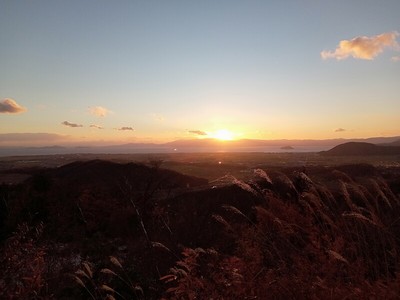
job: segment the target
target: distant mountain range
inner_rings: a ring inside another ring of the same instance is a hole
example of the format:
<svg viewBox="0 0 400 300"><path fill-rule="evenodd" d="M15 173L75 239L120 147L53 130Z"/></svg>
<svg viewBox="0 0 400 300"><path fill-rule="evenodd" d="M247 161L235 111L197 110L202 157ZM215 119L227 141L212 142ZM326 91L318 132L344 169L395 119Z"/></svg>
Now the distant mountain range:
<svg viewBox="0 0 400 300"><path fill-rule="evenodd" d="M290 146L294 147L299 146L325 146L332 147L347 142L363 142L375 144L381 144L385 143L389 144L394 143L400 143L400 136L395 137L376 137L364 139L326 139L322 140L308 139L297 139L291 140L287 139L271 140L246 139L222 141L214 139L202 139L180 140L175 141L163 144L163 145L173 147L206 147L218 145L218 146L222 145L238 147L269 147L273 146L278 147L286 147Z"/></svg>
<svg viewBox="0 0 400 300"><path fill-rule="evenodd" d="M247 139L224 141L213 139L192 139L178 140L161 144L151 143L131 143L118 145L100 146L83 145L77 146L62 146L58 145L39 147L14 147L0 146L0 156L25 155L67 154L72 153L110 153L114 154L121 153L162 153L185 152L213 152L217 151L236 152L318 152L343 144L350 143L364 143L382 146L400 146L400 136L395 137L376 137L364 139L336 139L314 140L310 139L302 140L301 139L295 140L282 139L278 140L267 140Z"/></svg>
<svg viewBox="0 0 400 300"><path fill-rule="evenodd" d="M378 144L381 146L400 146L400 138L399 140L389 143Z"/></svg>
<svg viewBox="0 0 400 300"><path fill-rule="evenodd" d="M99 147L102 148L161 148L177 149L184 148L196 148L200 149L205 148L214 148L212 147L231 149L246 148L269 147L274 147L285 148L282 150L296 150L296 147L331 147L348 142L363 142L375 144L383 144L400 143L400 136L396 137L376 137L364 139L326 139L322 140L310 139L303 139L291 140L287 139L271 140L248 139L230 140L223 141L216 139L209 138L201 139L186 139L178 140L161 144L149 143L129 143L127 144Z"/></svg>

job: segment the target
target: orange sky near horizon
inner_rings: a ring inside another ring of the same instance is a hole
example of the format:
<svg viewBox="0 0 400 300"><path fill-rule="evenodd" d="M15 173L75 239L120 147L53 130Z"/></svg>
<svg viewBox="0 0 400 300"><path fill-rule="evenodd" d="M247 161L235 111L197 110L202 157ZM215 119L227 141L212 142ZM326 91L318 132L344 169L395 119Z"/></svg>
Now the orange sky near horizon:
<svg viewBox="0 0 400 300"><path fill-rule="evenodd" d="M400 136L400 36L399 1L370 2L341 0L326 4L305 0L288 3L274 3L258 1L205 1L201 3L126 2L115 5L106 1L79 1L57 2L46 0L38 3L30 1L8 1L0 5L0 93L0 146L21 145L99 145L141 142L161 143L181 139L213 138L226 139L320 139L359 138Z"/></svg>

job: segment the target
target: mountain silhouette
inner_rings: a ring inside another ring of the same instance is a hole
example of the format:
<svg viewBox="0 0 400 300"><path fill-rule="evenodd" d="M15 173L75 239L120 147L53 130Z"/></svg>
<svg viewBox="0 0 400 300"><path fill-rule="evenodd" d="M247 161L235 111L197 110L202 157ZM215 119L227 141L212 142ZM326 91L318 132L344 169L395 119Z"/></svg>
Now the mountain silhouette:
<svg viewBox="0 0 400 300"><path fill-rule="evenodd" d="M333 156L359 155L395 155L400 154L400 146L379 146L374 144L362 142L349 142L347 143L341 144L327 151L320 152L322 155Z"/></svg>

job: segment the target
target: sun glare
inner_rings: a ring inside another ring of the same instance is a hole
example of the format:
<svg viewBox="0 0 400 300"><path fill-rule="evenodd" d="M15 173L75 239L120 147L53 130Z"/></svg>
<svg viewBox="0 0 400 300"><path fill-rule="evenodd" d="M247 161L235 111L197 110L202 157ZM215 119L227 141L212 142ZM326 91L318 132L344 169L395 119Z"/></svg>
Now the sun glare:
<svg viewBox="0 0 400 300"><path fill-rule="evenodd" d="M214 138L225 141L230 140L232 140L234 138L234 134L230 131L226 129L222 129L217 131L213 134L213 136Z"/></svg>

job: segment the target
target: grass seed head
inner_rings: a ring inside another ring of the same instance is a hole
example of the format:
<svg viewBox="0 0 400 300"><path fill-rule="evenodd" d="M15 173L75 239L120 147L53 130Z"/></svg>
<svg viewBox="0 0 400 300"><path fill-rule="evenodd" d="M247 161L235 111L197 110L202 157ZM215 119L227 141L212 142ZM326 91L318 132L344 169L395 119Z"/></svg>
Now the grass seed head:
<svg viewBox="0 0 400 300"><path fill-rule="evenodd" d="M112 264L113 263L116 267L117 266L122 269L123 269L123 266L122 265L116 257L112 256L110 256L110 260Z"/></svg>
<svg viewBox="0 0 400 300"><path fill-rule="evenodd" d="M115 291L115 290L107 285L103 284L100 288L105 291L108 291L114 293Z"/></svg>
<svg viewBox="0 0 400 300"><path fill-rule="evenodd" d="M90 279L91 278L93 277L93 273L90 266L87 262L83 262L83 265L86 272Z"/></svg>
<svg viewBox="0 0 400 300"><path fill-rule="evenodd" d="M117 276L117 274L113 271L107 268L105 268L100 271L100 272L105 274L109 274L115 276Z"/></svg>

